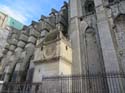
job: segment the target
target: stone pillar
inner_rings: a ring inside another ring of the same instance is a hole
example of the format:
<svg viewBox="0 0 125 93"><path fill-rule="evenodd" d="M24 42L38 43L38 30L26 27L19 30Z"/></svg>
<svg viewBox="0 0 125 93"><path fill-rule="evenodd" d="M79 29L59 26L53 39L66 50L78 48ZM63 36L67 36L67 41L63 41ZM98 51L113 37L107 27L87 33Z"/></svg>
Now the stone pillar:
<svg viewBox="0 0 125 93"><path fill-rule="evenodd" d="M31 58L33 57L35 49L36 41L40 34L40 32L35 30L33 25L30 29L28 41L27 45L25 47L24 55L25 55L23 59L22 60L21 64L20 69L19 68L20 73L18 77L18 82L21 82L26 80L27 78L27 81L29 76L27 75L29 75L28 71L30 70Z"/></svg>
<svg viewBox="0 0 125 93"><path fill-rule="evenodd" d="M81 52L80 47L80 40L79 35L80 37L79 21L79 17L81 16L82 12L82 10L80 6L80 0L70 0L70 16L69 25L70 23L69 29L69 33L71 41L72 49L73 50L72 53L73 57L72 55L73 60L72 58L73 62L73 66L72 69L73 67L72 72L74 74L81 74L82 73L81 70L82 72L81 66L81 62L82 64L81 59L81 55L80 50Z"/></svg>
<svg viewBox="0 0 125 93"><path fill-rule="evenodd" d="M9 45L9 50L7 54L5 59L7 59L3 61L7 63L4 63L3 71L4 70L3 72L5 73L4 80L5 82L9 82L11 79L11 75L13 70L14 64L13 60L14 61L16 59L13 54L14 54L15 50L17 46L18 38L18 34L15 29L14 31L13 29L12 34L12 36L10 40L8 41Z"/></svg>
<svg viewBox="0 0 125 93"><path fill-rule="evenodd" d="M68 32L70 37L72 50L72 74L77 74L75 75L79 74L83 74L82 69L82 60L83 62L81 54L81 49L80 45L81 47L80 34L80 22L79 17L83 16L82 15L81 0L70 0L70 7L69 22L69 30ZM81 79L76 82L81 85L78 86L80 86L79 91L82 91L82 84L85 83L86 83L86 81L82 81ZM76 91L78 92L76 88L75 81L72 81L72 86L73 90L71 90L75 93Z"/></svg>
<svg viewBox="0 0 125 93"><path fill-rule="evenodd" d="M109 24L107 15L106 10L103 5L103 1L101 0L94 0L95 4L97 19L97 23L98 29L100 40L102 51L104 63L105 71L107 73L117 72L116 73L120 71L120 70L117 57L116 50L115 50L111 34L111 29ZM119 84L118 83L112 84L111 81L117 82L118 81L121 85L121 79L119 78L115 78L111 77L113 78L107 78L107 82L109 91L109 93L123 93L122 88L121 86L121 89L115 89L118 88Z"/></svg>
<svg viewBox="0 0 125 93"><path fill-rule="evenodd" d="M107 73L114 72L118 72L120 71L118 63L118 59L117 58L116 53L113 42L111 35L111 34L110 30L111 32L110 26L108 22L108 17L107 19L106 11L103 5L103 2L100 0L101 1L95 0L95 4L97 16L97 23L99 35L102 49L103 57L104 61L105 69Z"/></svg>
<svg viewBox="0 0 125 93"><path fill-rule="evenodd" d="M13 52L11 51L9 51L7 55L7 61L6 59L7 63L4 68L4 72L5 74L4 78L4 82L9 82L11 79L11 74L13 73L11 73L13 69L13 64L11 60L12 58L13 60L12 54L13 56Z"/></svg>
<svg viewBox="0 0 125 93"><path fill-rule="evenodd" d="M24 51L24 48L27 42L28 38L28 31L21 31L21 32L17 46L17 48L15 50L15 54L14 54L16 58L15 65L16 65L14 70L13 75L11 80L14 81L16 81L17 78L19 73L19 69L21 64L22 59L21 61L22 52Z"/></svg>
<svg viewBox="0 0 125 93"><path fill-rule="evenodd" d="M1 69L0 74L3 74L4 66L5 68L6 61L5 61L9 50L9 46L11 46L7 43L4 48L2 52L1 61Z"/></svg>

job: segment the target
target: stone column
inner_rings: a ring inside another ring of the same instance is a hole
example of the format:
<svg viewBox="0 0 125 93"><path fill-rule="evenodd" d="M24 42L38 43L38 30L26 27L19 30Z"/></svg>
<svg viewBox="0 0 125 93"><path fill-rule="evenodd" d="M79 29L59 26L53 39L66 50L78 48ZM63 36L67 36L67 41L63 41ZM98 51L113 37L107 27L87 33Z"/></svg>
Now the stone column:
<svg viewBox="0 0 125 93"><path fill-rule="evenodd" d="M70 14L69 19L69 31L68 31L70 38L71 42L72 54L72 74L77 74L75 75L80 74L86 74L82 72L82 67L83 69L82 64L83 60L82 59L81 52L81 48L80 33L80 22L79 17L83 16L82 15L81 0L70 0L70 12L69 16ZM76 90L78 90L76 86L76 82L78 83L80 87L79 90L80 91L82 91L83 87L82 89L82 85L83 85L87 82L85 81L81 79L77 81L75 82L76 81L72 81L72 86L73 90L72 90L74 93L79 91ZM84 91L86 91L85 89Z"/></svg>
<svg viewBox="0 0 125 93"><path fill-rule="evenodd" d="M14 68L12 67L14 67L13 60L15 60L15 57L13 55L14 51L16 47L17 46L11 45L10 44L10 49L7 55L7 61L6 59L7 62L5 66L4 72L5 74L4 80L5 82L9 82L11 79L12 72Z"/></svg>
<svg viewBox="0 0 125 93"><path fill-rule="evenodd" d="M117 58L116 53L113 42L111 34L110 30L111 32L110 26L108 22L108 20L105 8L104 8L102 0L98 1L99 0L95 0L95 4L97 16L97 23L99 35L102 49L103 57L104 61L105 69L107 73L114 72L118 72L120 71L118 63L118 59Z"/></svg>
<svg viewBox="0 0 125 93"><path fill-rule="evenodd" d="M15 67L12 78L11 80L14 81L16 81L17 77L18 77L20 65L22 60L21 59L22 53L24 50L24 48L28 40L28 31L21 31L21 32L17 46L17 48L15 50L15 54L14 54L16 58L16 61L14 62L16 66Z"/></svg>
<svg viewBox="0 0 125 93"><path fill-rule="evenodd" d="M73 66L72 69L73 67L72 72L74 74L81 74L82 73L81 70L82 72L81 66L81 62L82 64L81 59L81 55L80 50L81 52L80 47L80 40L79 35L80 37L79 21L79 17L81 16L82 12L82 10L80 6L80 0L70 0L70 16L69 25L70 23L69 29L69 33L71 41L72 49L73 50L72 53L73 57L72 55L73 60L72 58L73 62Z"/></svg>
<svg viewBox="0 0 125 93"><path fill-rule="evenodd" d="M18 34L17 30L13 30L11 34L11 39L8 41L9 45L9 50L5 59L7 60L4 60L5 64L3 65L6 67L3 67L4 71L5 74L4 79L5 82L9 82L11 80L11 76L13 69L14 65L13 62L15 59L14 55L13 55L17 46L18 38Z"/></svg>
<svg viewBox="0 0 125 93"><path fill-rule="evenodd" d="M24 54L25 52L24 56L25 55L21 63L20 70L20 74L18 80L19 82L23 81L27 80L26 79L26 76L27 78L29 74L28 73L28 72L30 65L32 56L33 57L35 49L36 41L40 34L40 32L36 30L35 29L33 25L30 29L28 41L28 43L25 47L25 51ZM25 78L25 80L23 79Z"/></svg>
<svg viewBox="0 0 125 93"><path fill-rule="evenodd" d="M4 73L3 73L6 63L6 58L9 50L9 46L11 46L7 43L4 48L2 52L1 61L1 68L0 72L1 76L1 81L3 79L4 75Z"/></svg>
<svg viewBox="0 0 125 93"><path fill-rule="evenodd" d="M94 0L95 4L97 19L97 23L98 29L100 40L102 50L104 63L105 71L106 73L119 72L120 70L117 57L113 42L111 34L111 29L109 24L107 15L106 10L103 5L103 1L101 0ZM117 86L119 86L118 83L111 83L112 80L112 82L116 82L118 81L121 85L121 82L120 78L115 78L111 77L113 78L107 78L108 87L109 89L109 93L123 93L122 88L121 86L121 89L115 89L120 87Z"/></svg>

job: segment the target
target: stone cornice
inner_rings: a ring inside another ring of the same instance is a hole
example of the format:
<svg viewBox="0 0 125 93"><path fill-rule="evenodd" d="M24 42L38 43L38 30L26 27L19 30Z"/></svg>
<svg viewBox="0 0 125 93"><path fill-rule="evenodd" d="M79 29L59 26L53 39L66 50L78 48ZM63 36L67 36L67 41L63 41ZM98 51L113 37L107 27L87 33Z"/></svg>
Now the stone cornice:
<svg viewBox="0 0 125 93"><path fill-rule="evenodd" d="M71 61L70 61L64 57L60 56L56 56L58 57L49 58L51 59L47 59L41 60L43 59L39 60L35 61L36 60L33 61L34 63L35 64L48 63L58 62L56 61L60 62L60 59L64 60L64 62L71 64Z"/></svg>

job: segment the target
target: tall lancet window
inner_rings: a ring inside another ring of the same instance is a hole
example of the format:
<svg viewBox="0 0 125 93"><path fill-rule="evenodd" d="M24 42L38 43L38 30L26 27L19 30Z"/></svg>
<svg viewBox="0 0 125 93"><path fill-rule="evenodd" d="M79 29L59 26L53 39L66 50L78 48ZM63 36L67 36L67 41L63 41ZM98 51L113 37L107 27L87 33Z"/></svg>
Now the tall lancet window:
<svg viewBox="0 0 125 93"><path fill-rule="evenodd" d="M99 56L98 47L96 37L96 33L93 28L88 28L85 33L85 38L86 52L86 60L87 72L90 74L96 74L101 72L101 66Z"/></svg>
<svg viewBox="0 0 125 93"><path fill-rule="evenodd" d="M98 45L96 35L97 37L95 30L92 28L88 28L85 33L85 51L86 65L85 63L86 69L86 73L89 75L96 75L101 73L102 71L102 67L101 62L99 56ZM87 83L89 90L88 89L89 93L91 93L95 88L96 87L100 86L100 90L102 90L104 88L103 85L103 80L100 79L102 78L97 78L93 79L89 79ZM94 85L97 83L98 81L98 85ZM95 93L97 92L96 90Z"/></svg>
<svg viewBox="0 0 125 93"><path fill-rule="evenodd" d="M115 27L115 33L117 45L117 48L119 56L121 63L120 65L123 72L125 72L125 15L124 14L120 14L122 15L117 16L115 20L114 21L116 26Z"/></svg>
<svg viewBox="0 0 125 93"><path fill-rule="evenodd" d="M120 48L121 49L125 49L125 15L120 15L115 19L116 31L116 35L119 49Z"/></svg>

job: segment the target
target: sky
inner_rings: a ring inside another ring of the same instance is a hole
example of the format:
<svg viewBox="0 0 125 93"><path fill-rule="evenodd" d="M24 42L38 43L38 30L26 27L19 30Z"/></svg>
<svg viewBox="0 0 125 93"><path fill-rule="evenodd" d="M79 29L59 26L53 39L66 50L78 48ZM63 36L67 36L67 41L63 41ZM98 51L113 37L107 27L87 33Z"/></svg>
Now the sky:
<svg viewBox="0 0 125 93"><path fill-rule="evenodd" d="M53 8L57 10L59 10L61 6L62 6L64 1L69 1L67 0L0 0L0 11L4 12L5 13L19 21L25 25L30 25L32 21L33 20L38 21L40 19L41 15L45 15L45 16L49 15L49 14L51 10L51 8Z"/></svg>

